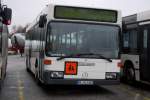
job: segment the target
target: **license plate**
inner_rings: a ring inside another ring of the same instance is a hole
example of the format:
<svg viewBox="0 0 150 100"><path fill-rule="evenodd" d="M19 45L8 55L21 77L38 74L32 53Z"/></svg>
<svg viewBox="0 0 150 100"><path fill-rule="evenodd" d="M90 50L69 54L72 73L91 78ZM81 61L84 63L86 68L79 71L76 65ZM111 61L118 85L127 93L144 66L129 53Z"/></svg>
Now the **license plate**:
<svg viewBox="0 0 150 100"><path fill-rule="evenodd" d="M93 85L95 83L92 81L78 81L77 84L80 85Z"/></svg>

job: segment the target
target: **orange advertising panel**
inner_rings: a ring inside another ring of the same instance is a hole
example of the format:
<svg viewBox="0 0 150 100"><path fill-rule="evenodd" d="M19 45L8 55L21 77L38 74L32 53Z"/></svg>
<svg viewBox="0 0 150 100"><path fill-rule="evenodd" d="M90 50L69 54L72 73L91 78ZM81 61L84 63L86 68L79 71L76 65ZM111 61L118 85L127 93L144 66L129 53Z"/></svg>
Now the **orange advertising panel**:
<svg viewBox="0 0 150 100"><path fill-rule="evenodd" d="M77 72L78 62L74 62L69 61L65 62L65 74L68 75L77 75Z"/></svg>

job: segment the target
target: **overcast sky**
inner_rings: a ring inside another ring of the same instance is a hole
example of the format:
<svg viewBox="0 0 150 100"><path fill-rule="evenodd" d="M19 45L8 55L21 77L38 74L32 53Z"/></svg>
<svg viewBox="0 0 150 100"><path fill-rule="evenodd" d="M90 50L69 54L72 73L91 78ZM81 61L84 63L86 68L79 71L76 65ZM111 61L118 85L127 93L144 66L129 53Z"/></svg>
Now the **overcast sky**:
<svg viewBox="0 0 150 100"><path fill-rule="evenodd" d="M72 5L85 4L89 6L94 6L102 8L110 8L117 9L122 11L122 15L124 16L132 14L143 11L148 10L150 10L150 0L53 0L54 3L55 2L59 2L66 3ZM31 23L38 14L45 6L46 5L48 4L53 1L52 0L2 0L3 3L8 5L8 7L12 8L13 11L12 24L10 27L13 25L21 25L23 26L27 24L27 23Z"/></svg>

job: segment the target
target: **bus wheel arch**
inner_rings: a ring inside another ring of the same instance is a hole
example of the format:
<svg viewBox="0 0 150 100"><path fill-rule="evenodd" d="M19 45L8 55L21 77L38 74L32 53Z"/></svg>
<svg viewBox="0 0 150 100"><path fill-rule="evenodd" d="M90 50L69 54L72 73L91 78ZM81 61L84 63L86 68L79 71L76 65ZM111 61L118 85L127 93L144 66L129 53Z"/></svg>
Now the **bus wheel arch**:
<svg viewBox="0 0 150 100"><path fill-rule="evenodd" d="M38 78L38 61L36 57L35 64L35 78Z"/></svg>
<svg viewBox="0 0 150 100"><path fill-rule="evenodd" d="M135 81L135 72L134 65L130 60L126 60L128 61L125 61L124 65L124 69L123 72L125 80L131 82Z"/></svg>
<svg viewBox="0 0 150 100"><path fill-rule="evenodd" d="M38 66L38 61L36 57L35 64L35 68L39 67Z"/></svg>

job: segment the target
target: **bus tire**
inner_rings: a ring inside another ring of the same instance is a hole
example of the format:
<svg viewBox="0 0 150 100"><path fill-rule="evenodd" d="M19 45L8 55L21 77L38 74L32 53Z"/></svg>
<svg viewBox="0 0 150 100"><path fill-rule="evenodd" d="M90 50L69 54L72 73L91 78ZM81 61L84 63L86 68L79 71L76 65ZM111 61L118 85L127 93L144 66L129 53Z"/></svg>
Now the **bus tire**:
<svg viewBox="0 0 150 100"><path fill-rule="evenodd" d="M26 71L29 72L30 72L29 68L26 67Z"/></svg>
<svg viewBox="0 0 150 100"><path fill-rule="evenodd" d="M124 67L125 67L124 73L126 81L128 82L126 83L133 83L135 80L135 71L132 63L126 63Z"/></svg>
<svg viewBox="0 0 150 100"><path fill-rule="evenodd" d="M6 61L5 70L4 79L6 77L7 73L7 59Z"/></svg>
<svg viewBox="0 0 150 100"><path fill-rule="evenodd" d="M37 69L36 68L35 76L35 80L38 85L41 86L41 82L38 77Z"/></svg>
<svg viewBox="0 0 150 100"><path fill-rule="evenodd" d="M30 72L29 68L28 67L28 62L26 57L26 71L29 72Z"/></svg>
<svg viewBox="0 0 150 100"><path fill-rule="evenodd" d="M41 81L39 80L38 73L38 60L36 58L35 65L35 79L36 83L40 86L42 85Z"/></svg>

